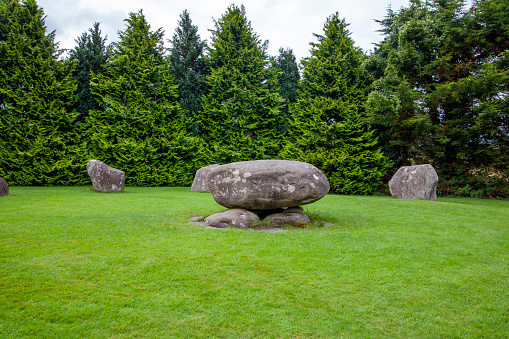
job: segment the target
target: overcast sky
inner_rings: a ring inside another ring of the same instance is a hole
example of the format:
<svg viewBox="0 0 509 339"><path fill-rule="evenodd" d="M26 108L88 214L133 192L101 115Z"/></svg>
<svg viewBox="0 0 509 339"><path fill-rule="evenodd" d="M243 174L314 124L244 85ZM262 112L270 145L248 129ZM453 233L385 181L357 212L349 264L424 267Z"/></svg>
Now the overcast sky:
<svg viewBox="0 0 509 339"><path fill-rule="evenodd" d="M56 30L56 39L60 44L60 48L69 49L75 47L75 39L90 28L95 21L100 22L103 35L107 35L109 42L118 41L118 30L124 30L126 26L124 21L130 12L137 12L142 9L152 29L162 28L165 32L165 46L170 47L166 40L173 36L181 12L187 8L194 25L198 26L201 39L211 41L209 29L214 29L214 19L219 19L231 4L245 5L247 17L251 22L254 31L264 40L269 40L269 55L277 55L279 47L291 47L299 60L309 55L309 43L317 41L311 33L322 33L323 25L327 17L338 11L341 17L351 24L349 28L356 45L367 51L373 49L373 44L381 40L380 34L376 32L380 27L374 20L383 19L389 6L395 10L407 5L409 0L247 0L235 2L231 0L101 0L37 0L38 4L43 8L46 15L46 24L49 31Z"/></svg>

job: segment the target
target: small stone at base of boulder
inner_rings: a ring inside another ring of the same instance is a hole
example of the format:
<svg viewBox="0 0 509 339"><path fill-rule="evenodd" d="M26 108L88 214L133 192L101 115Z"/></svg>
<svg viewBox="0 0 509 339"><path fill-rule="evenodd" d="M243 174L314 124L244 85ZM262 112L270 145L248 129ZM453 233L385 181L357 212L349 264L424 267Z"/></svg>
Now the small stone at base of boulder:
<svg viewBox="0 0 509 339"><path fill-rule="evenodd" d="M296 207L291 207L284 210L284 213L303 213L304 211L304 209L302 207L298 206Z"/></svg>
<svg viewBox="0 0 509 339"><path fill-rule="evenodd" d="M0 197L3 196L8 196L9 194L9 188L7 182L2 178L0 178Z"/></svg>
<svg viewBox="0 0 509 339"><path fill-rule="evenodd" d="M211 215L204 219L205 225L215 227L222 228L226 228L232 226L239 228L247 228L252 227L253 222L259 222L260 220L258 216L254 213L243 209L230 209L228 210Z"/></svg>
<svg viewBox="0 0 509 339"><path fill-rule="evenodd" d="M282 213L272 214L264 218L262 221L271 221L275 225L292 225L296 224L309 223L310 221L309 217L304 213L288 213L284 212Z"/></svg>

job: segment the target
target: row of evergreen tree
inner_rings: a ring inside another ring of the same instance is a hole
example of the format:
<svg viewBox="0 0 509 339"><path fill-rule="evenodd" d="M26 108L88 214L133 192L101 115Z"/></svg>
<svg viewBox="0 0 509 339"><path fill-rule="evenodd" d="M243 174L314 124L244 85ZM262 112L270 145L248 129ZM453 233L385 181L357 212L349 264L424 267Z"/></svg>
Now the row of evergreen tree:
<svg viewBox="0 0 509 339"><path fill-rule="evenodd" d="M336 13L327 18L322 32L311 45L310 56L298 63L291 49L280 49L278 56L267 55L268 41L262 41L252 28L243 6L231 5L215 23L210 44L202 40L187 11L182 13L168 50L161 29L153 31L142 12L130 13L116 43L108 45L98 23L75 40L77 45L63 58L53 32L46 32L43 11L34 0L0 0L0 175L13 185L74 185L88 183L85 164L93 158L125 171L127 184L150 186L189 186L196 170L208 164L271 158L299 160L314 164L327 175L335 192L349 194L369 194L378 191L399 166L420 163L432 163L440 174L441 192L468 195L506 195L508 191L509 153L508 101L509 97L509 0L477 0L467 11L462 0L410 1L409 5L395 13L390 9L380 23L384 39L369 56L355 46L345 20Z"/></svg>

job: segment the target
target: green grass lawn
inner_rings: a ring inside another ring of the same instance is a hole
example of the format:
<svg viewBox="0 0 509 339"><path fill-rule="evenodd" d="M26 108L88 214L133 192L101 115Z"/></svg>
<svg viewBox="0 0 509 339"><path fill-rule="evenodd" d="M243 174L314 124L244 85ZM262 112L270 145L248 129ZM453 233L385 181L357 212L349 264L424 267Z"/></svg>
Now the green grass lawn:
<svg viewBox="0 0 509 339"><path fill-rule="evenodd" d="M128 188L122 193L95 193L88 187L10 187L10 196L0 198L0 338L335 338L509 338L509 202L469 199L441 199L437 202L405 200L382 197L328 195L318 202L305 206L305 212L335 224L330 227L289 230L284 233L270 233L236 229L207 229L186 220L193 215L208 215L223 210L208 193L191 193L189 188Z"/></svg>

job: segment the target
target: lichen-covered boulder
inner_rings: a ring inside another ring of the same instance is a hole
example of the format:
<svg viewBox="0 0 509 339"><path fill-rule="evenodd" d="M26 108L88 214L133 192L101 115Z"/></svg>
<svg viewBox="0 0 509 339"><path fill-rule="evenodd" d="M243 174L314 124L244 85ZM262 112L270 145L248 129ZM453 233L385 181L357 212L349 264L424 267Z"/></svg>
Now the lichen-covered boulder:
<svg viewBox="0 0 509 339"><path fill-rule="evenodd" d="M90 160L87 165L87 172L91 179L94 191L107 192L119 192L124 190L125 180L125 173L122 171L109 166L98 160Z"/></svg>
<svg viewBox="0 0 509 339"><path fill-rule="evenodd" d="M233 163L219 166L211 170L207 177L209 184L210 191L217 203L228 208L238 208L250 210L271 210L286 207L293 207L307 204L317 201L326 195L331 187L325 175L319 169L312 165L304 162L283 160L258 160Z"/></svg>
<svg viewBox="0 0 509 339"><path fill-rule="evenodd" d="M310 221L309 217L304 213L288 213L284 212L282 213L272 214L264 218L262 221L272 221L272 224L277 225L292 225L305 223L309 223Z"/></svg>
<svg viewBox="0 0 509 339"><path fill-rule="evenodd" d="M436 201L437 199L436 190L439 179L435 169L429 164L423 164L425 165L408 166L400 168L391 179L389 182L389 186L392 196L397 199L411 199Z"/></svg>
<svg viewBox="0 0 509 339"><path fill-rule="evenodd" d="M200 168L196 173L191 187L191 192L210 192L209 186L208 183L209 183L206 179L208 175L211 171L212 170L219 166L218 164L213 164L208 166Z"/></svg>
<svg viewBox="0 0 509 339"><path fill-rule="evenodd" d="M239 228L248 228L252 226L253 222L257 222L260 221L259 217L255 214L249 211L241 209L231 209L211 215L204 219L205 225L215 227L222 228L226 228L232 226Z"/></svg>
<svg viewBox="0 0 509 339"><path fill-rule="evenodd" d="M0 177L0 197L4 196L8 196L9 194L9 188L7 183L4 179Z"/></svg>

